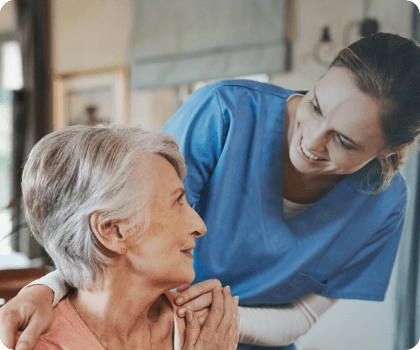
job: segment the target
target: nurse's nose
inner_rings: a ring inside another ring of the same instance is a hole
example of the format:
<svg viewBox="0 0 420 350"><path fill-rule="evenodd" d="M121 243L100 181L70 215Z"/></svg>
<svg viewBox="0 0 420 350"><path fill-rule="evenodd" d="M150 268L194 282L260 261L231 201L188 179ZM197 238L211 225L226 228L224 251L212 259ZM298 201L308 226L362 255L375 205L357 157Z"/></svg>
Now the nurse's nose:
<svg viewBox="0 0 420 350"><path fill-rule="evenodd" d="M304 145L307 150L313 153L317 156L322 156L326 151L326 146L325 146L328 140L328 134L326 129L321 127L322 128L320 128L316 130L312 129L310 133L311 134L306 136L304 140Z"/></svg>

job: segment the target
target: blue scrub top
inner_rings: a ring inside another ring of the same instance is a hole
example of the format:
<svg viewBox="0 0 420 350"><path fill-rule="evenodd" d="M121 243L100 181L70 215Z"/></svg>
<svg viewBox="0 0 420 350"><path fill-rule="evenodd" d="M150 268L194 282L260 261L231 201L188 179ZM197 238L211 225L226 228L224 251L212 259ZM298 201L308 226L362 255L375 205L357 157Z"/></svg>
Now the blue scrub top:
<svg viewBox="0 0 420 350"><path fill-rule="evenodd" d="M388 284L398 245L403 223L406 200L406 185L400 174L395 176L390 186L380 194L374 195L360 192L361 184L367 177L373 161L357 172L346 176L339 184L307 210L288 220L283 218L283 144L286 100L294 92L273 85L241 80L219 82L203 87L192 95L165 126L163 130L177 137L187 165L187 175L183 182L187 192L187 200L203 219L208 227L207 234L196 241L195 258L196 283L215 277L231 288L232 295L240 296L240 305L276 305L286 303L311 293L316 293L327 297L372 300L383 300ZM238 349L268 349L241 344ZM296 349L292 346L272 349Z"/></svg>

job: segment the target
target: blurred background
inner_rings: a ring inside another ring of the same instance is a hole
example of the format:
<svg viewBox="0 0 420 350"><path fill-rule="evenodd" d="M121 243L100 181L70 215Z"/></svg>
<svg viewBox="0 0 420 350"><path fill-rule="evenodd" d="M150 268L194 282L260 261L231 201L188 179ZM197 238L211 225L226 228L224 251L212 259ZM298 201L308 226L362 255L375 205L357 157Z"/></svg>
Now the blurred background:
<svg viewBox="0 0 420 350"><path fill-rule="evenodd" d="M337 52L355 40L378 31L393 33L419 41L420 31L420 10L408 0L174 0L11 0L0 10L0 305L4 304L24 285L54 268L47 255L30 236L21 208L20 191L21 170L29 150L45 133L76 123L118 122L140 125L149 130L159 130L193 91L215 80L245 78L270 83L294 90L309 90L324 73ZM403 174L411 191L403 235L385 302L343 300L328 312L298 343L302 350L398 350L412 348L420 339L420 243L419 144L410 148Z"/></svg>

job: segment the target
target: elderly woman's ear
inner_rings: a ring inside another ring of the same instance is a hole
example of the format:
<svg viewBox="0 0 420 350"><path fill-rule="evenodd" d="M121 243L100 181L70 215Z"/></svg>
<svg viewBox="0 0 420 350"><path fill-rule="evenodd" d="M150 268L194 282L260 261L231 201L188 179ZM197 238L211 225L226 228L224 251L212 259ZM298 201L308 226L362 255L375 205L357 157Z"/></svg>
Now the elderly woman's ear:
<svg viewBox="0 0 420 350"><path fill-rule="evenodd" d="M119 254L123 254L126 252L127 246L126 248L127 242L126 240L127 236L127 230L125 230L125 226L122 221L116 220L108 221L103 224L100 220L100 216L99 212L94 212L90 217L90 225L93 232L100 243L108 250L115 253Z"/></svg>

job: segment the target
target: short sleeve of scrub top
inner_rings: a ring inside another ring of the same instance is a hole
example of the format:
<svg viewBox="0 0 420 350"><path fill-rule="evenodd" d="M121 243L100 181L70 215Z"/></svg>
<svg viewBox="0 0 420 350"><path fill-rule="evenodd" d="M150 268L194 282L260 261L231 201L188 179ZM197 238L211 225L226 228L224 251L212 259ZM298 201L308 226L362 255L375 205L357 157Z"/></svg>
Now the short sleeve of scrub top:
<svg viewBox="0 0 420 350"><path fill-rule="evenodd" d="M220 82L206 86L193 94L165 126L163 130L177 137L187 165L187 175L184 181L188 201L207 224L207 234L197 240L194 264L196 275L195 283L216 277L225 285L229 285L233 294L240 296L240 305L279 305L312 293L334 298L350 298L372 300L383 300L395 258L403 222L406 199L406 185L398 173L388 188L380 194L374 195L360 190L374 163L370 163L355 173L348 175L327 194L305 211L288 221L283 218L283 142L286 100L294 92L277 86L249 81L236 80Z"/></svg>

